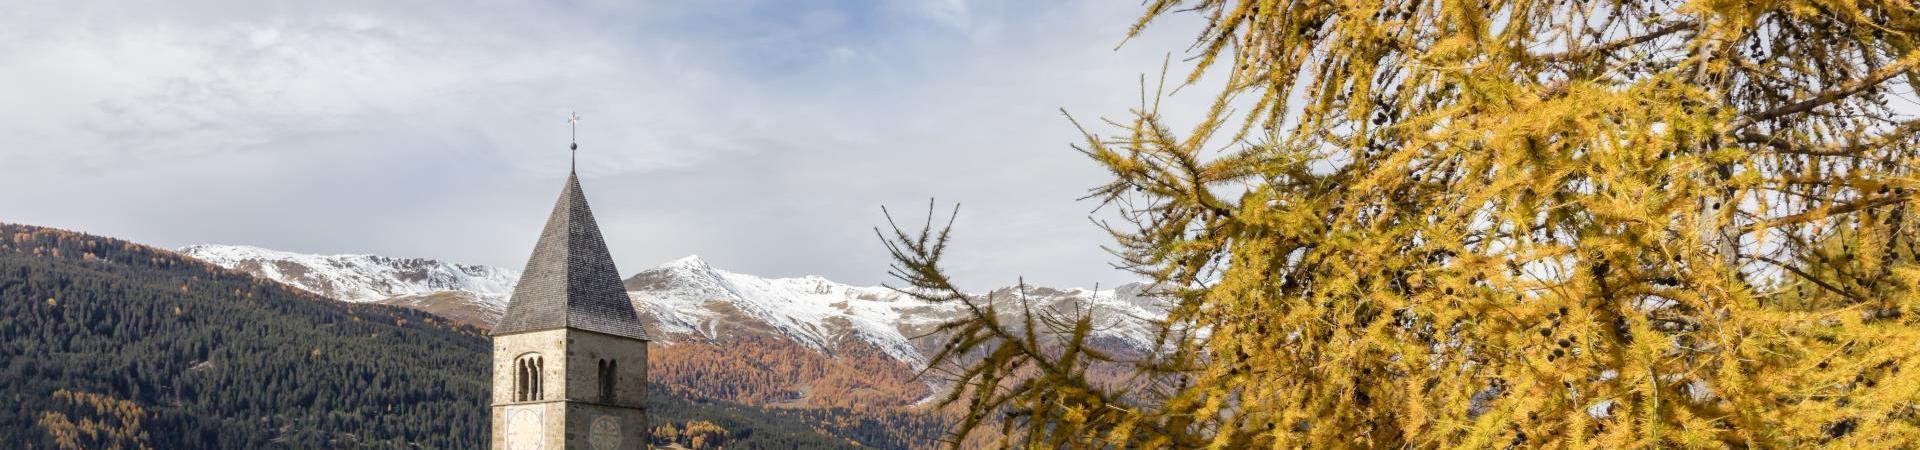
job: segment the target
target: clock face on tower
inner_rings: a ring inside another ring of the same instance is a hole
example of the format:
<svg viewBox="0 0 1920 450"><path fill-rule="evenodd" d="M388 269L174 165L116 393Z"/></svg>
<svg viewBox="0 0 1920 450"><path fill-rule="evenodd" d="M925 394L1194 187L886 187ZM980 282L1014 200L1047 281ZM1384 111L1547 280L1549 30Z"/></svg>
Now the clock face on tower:
<svg viewBox="0 0 1920 450"><path fill-rule="evenodd" d="M507 416L506 446L508 450L539 450L543 449L544 428L543 411L536 407L524 407L509 410Z"/></svg>
<svg viewBox="0 0 1920 450"><path fill-rule="evenodd" d="M614 450L619 448L622 439L619 418L614 416L602 415L597 415L591 423L590 434L590 442L594 450Z"/></svg>

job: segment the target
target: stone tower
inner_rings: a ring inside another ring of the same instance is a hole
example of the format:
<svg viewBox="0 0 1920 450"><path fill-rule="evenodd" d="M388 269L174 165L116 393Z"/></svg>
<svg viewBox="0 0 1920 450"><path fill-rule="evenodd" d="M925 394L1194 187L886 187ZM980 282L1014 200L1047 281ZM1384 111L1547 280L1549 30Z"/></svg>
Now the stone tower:
<svg viewBox="0 0 1920 450"><path fill-rule="evenodd" d="M570 175L499 324L492 330L493 358L491 448L498 450L605 450L646 448L647 337L626 292L575 174Z"/></svg>

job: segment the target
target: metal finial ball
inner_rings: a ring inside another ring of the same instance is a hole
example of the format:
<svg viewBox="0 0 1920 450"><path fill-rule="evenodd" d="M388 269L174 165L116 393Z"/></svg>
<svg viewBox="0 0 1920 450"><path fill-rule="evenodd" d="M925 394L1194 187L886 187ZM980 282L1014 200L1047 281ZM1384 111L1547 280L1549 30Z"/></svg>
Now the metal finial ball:
<svg viewBox="0 0 1920 450"><path fill-rule="evenodd" d="M577 143L571 143L570 146L570 150L577 150L578 146Z"/></svg>

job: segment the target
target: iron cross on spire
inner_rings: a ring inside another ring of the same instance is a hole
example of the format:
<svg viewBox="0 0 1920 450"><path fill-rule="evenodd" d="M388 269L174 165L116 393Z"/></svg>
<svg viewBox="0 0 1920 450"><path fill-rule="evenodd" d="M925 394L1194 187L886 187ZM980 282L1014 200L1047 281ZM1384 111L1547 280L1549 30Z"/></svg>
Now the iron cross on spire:
<svg viewBox="0 0 1920 450"><path fill-rule="evenodd" d="M571 140L570 147L571 156L570 161L571 168L577 169L577 124L581 118L575 113L570 113L568 120L570 127L570 136Z"/></svg>

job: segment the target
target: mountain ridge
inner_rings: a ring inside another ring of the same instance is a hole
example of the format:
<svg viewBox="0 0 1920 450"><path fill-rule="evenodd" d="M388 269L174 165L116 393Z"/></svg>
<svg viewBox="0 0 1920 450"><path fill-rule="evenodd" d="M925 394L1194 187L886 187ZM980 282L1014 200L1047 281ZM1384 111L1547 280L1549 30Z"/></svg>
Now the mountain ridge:
<svg viewBox="0 0 1920 450"><path fill-rule="evenodd" d="M227 268L252 273L342 301L357 303L367 303L404 295L420 295L452 290L466 291L491 298L498 297L502 306L519 276L518 270L490 266L447 263L429 258L396 258L366 254L315 255L281 251L252 246L211 244L185 246L175 251L187 256Z"/></svg>
<svg viewBox="0 0 1920 450"><path fill-rule="evenodd" d="M920 337L965 313L960 304L925 302L888 287L851 285L816 276L770 278L718 269L694 254L644 269L624 279L625 288L657 343L717 342L746 337L778 337L830 355L851 342L869 345L914 370L924 369L937 341ZM181 248L181 254L343 301L388 304L420 309L484 328L498 320L517 277L517 271L489 266L456 264L421 258L398 259L374 255L310 255L245 246L207 244ZM1152 345L1153 322L1166 314L1146 292L1147 284L1131 283L1110 289L1028 287L1024 293L1035 306L1090 309L1103 322L1099 336L1138 350ZM1019 293L1009 286L977 295L1013 296Z"/></svg>

